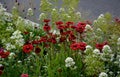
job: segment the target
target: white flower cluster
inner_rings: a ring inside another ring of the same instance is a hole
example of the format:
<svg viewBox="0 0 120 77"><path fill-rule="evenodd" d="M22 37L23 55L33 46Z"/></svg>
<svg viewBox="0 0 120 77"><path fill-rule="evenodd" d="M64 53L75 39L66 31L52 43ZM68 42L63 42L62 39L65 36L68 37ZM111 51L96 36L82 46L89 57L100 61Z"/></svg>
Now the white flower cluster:
<svg viewBox="0 0 120 77"><path fill-rule="evenodd" d="M113 54L111 49L109 45L105 45L102 50L103 53L101 55L101 59L105 61L112 61L114 58L114 54Z"/></svg>
<svg viewBox="0 0 120 77"><path fill-rule="evenodd" d="M91 26L88 24L85 26L85 31L89 31L88 30L92 31L93 30Z"/></svg>
<svg viewBox="0 0 120 77"><path fill-rule="evenodd" d="M83 52L87 53L92 51L94 49L89 45L87 45L86 48L87 49Z"/></svg>
<svg viewBox="0 0 120 77"><path fill-rule="evenodd" d="M13 27L9 26L6 28L6 31L13 31L14 30Z"/></svg>
<svg viewBox="0 0 120 77"><path fill-rule="evenodd" d="M101 72L99 75L99 77L108 77L108 76L105 72Z"/></svg>
<svg viewBox="0 0 120 77"><path fill-rule="evenodd" d="M3 6L0 2L0 15L4 13L3 12L7 11L5 10L7 9L3 8Z"/></svg>
<svg viewBox="0 0 120 77"><path fill-rule="evenodd" d="M8 50L15 49L16 48L15 45L10 44L12 43L7 43L6 46L7 51Z"/></svg>
<svg viewBox="0 0 120 77"><path fill-rule="evenodd" d="M39 20L43 21L46 17L46 14L45 13L41 13L39 16Z"/></svg>
<svg viewBox="0 0 120 77"><path fill-rule="evenodd" d="M66 65L64 66L69 67L73 67L75 64L74 60L70 57L67 57L65 61Z"/></svg>
<svg viewBox="0 0 120 77"><path fill-rule="evenodd" d="M120 45L120 38L118 38L117 43L117 45Z"/></svg>
<svg viewBox="0 0 120 77"><path fill-rule="evenodd" d="M23 47L24 42L23 35L22 37L21 31L17 30L11 35L13 36L9 37L16 42L15 43L16 45L21 47L22 45Z"/></svg>
<svg viewBox="0 0 120 77"><path fill-rule="evenodd" d="M33 11L32 8L29 8L27 12L28 17L29 16L32 16L33 15Z"/></svg>

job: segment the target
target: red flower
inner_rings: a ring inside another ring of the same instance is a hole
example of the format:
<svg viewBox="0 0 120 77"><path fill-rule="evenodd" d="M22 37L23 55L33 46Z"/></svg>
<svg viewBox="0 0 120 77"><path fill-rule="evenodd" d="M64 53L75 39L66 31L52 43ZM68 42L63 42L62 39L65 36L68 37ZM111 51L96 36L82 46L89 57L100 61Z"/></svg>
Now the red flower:
<svg viewBox="0 0 120 77"><path fill-rule="evenodd" d="M66 25L70 25L69 26L74 24L74 22L69 22L71 21L67 22L66 21Z"/></svg>
<svg viewBox="0 0 120 77"><path fill-rule="evenodd" d="M64 23L62 21L58 21L57 23L56 21L56 25L62 25Z"/></svg>
<svg viewBox="0 0 120 77"><path fill-rule="evenodd" d="M87 44L83 42L80 42L79 45L79 49L83 51L86 49Z"/></svg>
<svg viewBox="0 0 120 77"><path fill-rule="evenodd" d="M76 27L76 31L80 33L83 33L85 29L86 23L80 23L82 22L78 23Z"/></svg>
<svg viewBox="0 0 120 77"><path fill-rule="evenodd" d="M52 37L53 38L49 38L48 41L49 42L53 43L53 44L57 43L56 39Z"/></svg>
<svg viewBox="0 0 120 77"><path fill-rule="evenodd" d="M101 52L102 50L105 44L106 46L108 43L109 42L105 41L102 43L98 43L96 44L96 48L100 50Z"/></svg>
<svg viewBox="0 0 120 77"><path fill-rule="evenodd" d="M64 30L65 28L66 27L62 25L58 25L57 29L58 28L60 30Z"/></svg>
<svg viewBox="0 0 120 77"><path fill-rule="evenodd" d="M27 44L23 46L23 51L26 53L30 53L33 49L33 45L31 44Z"/></svg>
<svg viewBox="0 0 120 77"><path fill-rule="evenodd" d="M78 42L80 43L72 43L70 47L72 50L78 50L79 49L83 51L86 49L87 44L83 42Z"/></svg>
<svg viewBox="0 0 120 77"><path fill-rule="evenodd" d="M47 32L51 30L51 27L49 25L45 25L44 27L43 25L43 30Z"/></svg>
<svg viewBox="0 0 120 77"><path fill-rule="evenodd" d="M70 34L69 37L69 41L72 41L76 39L76 37L72 34Z"/></svg>
<svg viewBox="0 0 120 77"><path fill-rule="evenodd" d="M41 50L38 46L36 46L35 51L36 54L39 54Z"/></svg>
<svg viewBox="0 0 120 77"><path fill-rule="evenodd" d="M6 51L8 52L0 52L0 57L3 58L7 58L9 56L10 52Z"/></svg>
<svg viewBox="0 0 120 77"><path fill-rule="evenodd" d="M0 76L4 73L2 72L4 71L0 70Z"/></svg>
<svg viewBox="0 0 120 77"><path fill-rule="evenodd" d="M119 18L115 18L115 22L120 23L120 19Z"/></svg>
<svg viewBox="0 0 120 77"><path fill-rule="evenodd" d="M74 50L78 50L79 48L79 43L72 43L70 46L71 49Z"/></svg>
<svg viewBox="0 0 120 77"><path fill-rule="evenodd" d="M26 35L30 33L26 31L24 31L24 35L25 33Z"/></svg>
<svg viewBox="0 0 120 77"><path fill-rule="evenodd" d="M42 36L44 37L41 37L39 41L40 43L45 42L47 42L48 37L46 36Z"/></svg>
<svg viewBox="0 0 120 77"><path fill-rule="evenodd" d="M45 24L46 23L50 22L50 19L44 19Z"/></svg>
<svg viewBox="0 0 120 77"><path fill-rule="evenodd" d="M60 38L60 42L64 42L66 39L66 37L62 36Z"/></svg>
<svg viewBox="0 0 120 77"><path fill-rule="evenodd" d="M84 21L86 22L86 24L92 25L92 22L88 20Z"/></svg>
<svg viewBox="0 0 120 77"><path fill-rule="evenodd" d="M29 75L27 74L22 74L21 77L29 77Z"/></svg>

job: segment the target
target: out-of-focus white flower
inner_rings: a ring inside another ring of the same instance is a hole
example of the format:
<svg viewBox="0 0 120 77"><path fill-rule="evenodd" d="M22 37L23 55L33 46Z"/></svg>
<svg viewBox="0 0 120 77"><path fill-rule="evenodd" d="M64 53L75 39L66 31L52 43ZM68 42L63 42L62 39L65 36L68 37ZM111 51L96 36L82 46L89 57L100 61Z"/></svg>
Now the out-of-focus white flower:
<svg viewBox="0 0 120 77"><path fill-rule="evenodd" d="M87 44L86 49L92 49L92 48L89 44L88 46Z"/></svg>
<svg viewBox="0 0 120 77"><path fill-rule="evenodd" d="M13 31L14 30L13 27L9 26L6 28L6 31Z"/></svg>
<svg viewBox="0 0 120 77"><path fill-rule="evenodd" d="M16 48L15 45L10 44L12 43L7 43L6 46L7 51L8 50L15 49Z"/></svg>
<svg viewBox="0 0 120 77"><path fill-rule="evenodd" d="M108 76L105 72L101 72L99 75L99 77L108 77Z"/></svg>
<svg viewBox="0 0 120 77"><path fill-rule="evenodd" d="M39 20L41 20L41 21L45 19L46 17L45 13L41 13L39 16Z"/></svg>
<svg viewBox="0 0 120 77"><path fill-rule="evenodd" d="M100 54L100 50L98 49L94 49L93 53L96 54Z"/></svg>
<svg viewBox="0 0 120 77"><path fill-rule="evenodd" d="M67 57L65 61L66 65L64 66L69 67L71 67L75 65L75 64L74 60L70 57Z"/></svg>
<svg viewBox="0 0 120 77"><path fill-rule="evenodd" d="M89 31L93 30L91 26L88 24L85 26L85 29L86 31L91 30Z"/></svg>
<svg viewBox="0 0 120 77"><path fill-rule="evenodd" d="M86 49L84 52L86 53L93 50L93 49L89 44L88 46L87 44Z"/></svg>
<svg viewBox="0 0 120 77"><path fill-rule="evenodd" d="M77 16L81 17L81 13L79 12L76 13Z"/></svg>
<svg viewBox="0 0 120 77"><path fill-rule="evenodd" d="M10 53L8 58L11 59L15 57L15 53L12 52Z"/></svg>
<svg viewBox="0 0 120 77"><path fill-rule="evenodd" d="M109 45L104 45L103 49L101 50L105 53L112 52L112 51Z"/></svg>
<svg viewBox="0 0 120 77"><path fill-rule="evenodd" d="M100 14L98 18L99 19L103 18L105 16L102 14Z"/></svg>
<svg viewBox="0 0 120 77"><path fill-rule="evenodd" d="M65 9L64 8L60 8L59 12L60 11L61 12L65 12Z"/></svg>
<svg viewBox="0 0 120 77"><path fill-rule="evenodd" d="M32 16L33 14L33 9L31 8L29 8L27 12L28 17L29 16Z"/></svg>
<svg viewBox="0 0 120 77"><path fill-rule="evenodd" d="M117 43L117 45L120 45L120 38L118 38Z"/></svg>
<svg viewBox="0 0 120 77"><path fill-rule="evenodd" d="M15 41L16 45L23 46L25 42L24 43L24 39L16 39Z"/></svg>

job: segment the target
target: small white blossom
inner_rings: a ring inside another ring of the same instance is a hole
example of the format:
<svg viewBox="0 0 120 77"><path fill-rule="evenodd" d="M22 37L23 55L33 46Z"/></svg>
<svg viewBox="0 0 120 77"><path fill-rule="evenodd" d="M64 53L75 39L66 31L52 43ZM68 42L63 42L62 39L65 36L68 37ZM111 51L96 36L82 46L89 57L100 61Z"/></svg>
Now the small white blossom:
<svg viewBox="0 0 120 77"><path fill-rule="evenodd" d="M70 57L67 57L65 61L66 65L64 66L69 67L71 67L75 65L75 64L74 60Z"/></svg>
<svg viewBox="0 0 120 77"><path fill-rule="evenodd" d="M118 38L117 43L117 45L120 45L120 38Z"/></svg>
<svg viewBox="0 0 120 77"><path fill-rule="evenodd" d="M100 54L100 50L98 49L94 49L93 53L96 54Z"/></svg>
<svg viewBox="0 0 120 77"><path fill-rule="evenodd" d="M99 19L103 18L105 16L102 14L100 14L98 18Z"/></svg>
<svg viewBox="0 0 120 77"><path fill-rule="evenodd" d="M13 31L14 30L13 27L9 26L6 28L6 31Z"/></svg>
<svg viewBox="0 0 120 77"><path fill-rule="evenodd" d="M12 52L10 53L8 58L11 59L15 57L15 53Z"/></svg>
<svg viewBox="0 0 120 77"><path fill-rule="evenodd" d="M7 43L6 46L7 51L8 50L15 49L16 48L15 45L10 44L12 43Z"/></svg>
<svg viewBox="0 0 120 77"><path fill-rule="evenodd" d="M108 77L108 76L105 72L101 72L99 75L99 77Z"/></svg>
<svg viewBox="0 0 120 77"><path fill-rule="evenodd" d="M91 26L88 24L85 26L85 29L86 31L91 30L93 30Z"/></svg>
<svg viewBox="0 0 120 77"><path fill-rule="evenodd" d="M77 16L81 17L81 13L79 12L76 13Z"/></svg>
<svg viewBox="0 0 120 77"><path fill-rule="evenodd" d="M59 8L61 9L58 11L63 12L66 10L64 8Z"/></svg>
<svg viewBox="0 0 120 77"><path fill-rule="evenodd" d="M104 45L103 49L101 50L105 53L110 52L112 52L112 51L109 45Z"/></svg>
<svg viewBox="0 0 120 77"><path fill-rule="evenodd" d="M32 16L33 14L33 9L31 8L29 8L27 12L28 17L29 16Z"/></svg>
<svg viewBox="0 0 120 77"><path fill-rule="evenodd" d="M45 13L41 13L39 16L39 20L42 20L46 18L46 17Z"/></svg>

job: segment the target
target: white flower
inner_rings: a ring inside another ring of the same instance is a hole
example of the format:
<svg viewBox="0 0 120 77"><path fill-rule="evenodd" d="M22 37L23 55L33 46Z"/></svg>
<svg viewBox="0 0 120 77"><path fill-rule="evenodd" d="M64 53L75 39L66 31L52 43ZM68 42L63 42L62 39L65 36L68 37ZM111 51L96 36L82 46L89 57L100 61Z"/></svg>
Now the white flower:
<svg viewBox="0 0 120 77"><path fill-rule="evenodd" d="M93 30L91 26L88 24L85 26L85 29L86 31L91 30Z"/></svg>
<svg viewBox="0 0 120 77"><path fill-rule="evenodd" d="M13 27L9 26L6 28L6 31L13 31L14 30Z"/></svg>
<svg viewBox="0 0 120 77"><path fill-rule="evenodd" d="M76 13L77 16L81 17L81 13L79 12Z"/></svg>
<svg viewBox="0 0 120 77"><path fill-rule="evenodd" d="M16 48L15 45L10 44L12 43L7 43L6 46L7 51L8 50L15 49Z"/></svg>
<svg viewBox="0 0 120 77"><path fill-rule="evenodd" d="M100 50L98 49L94 49L93 53L96 54L100 54Z"/></svg>
<svg viewBox="0 0 120 77"><path fill-rule="evenodd" d="M108 76L105 72L101 72L99 75L99 77L108 77Z"/></svg>
<svg viewBox="0 0 120 77"><path fill-rule="evenodd" d="M87 44L86 49L92 49L92 48L89 44L88 46Z"/></svg>
<svg viewBox="0 0 120 77"><path fill-rule="evenodd" d="M45 13L41 13L39 16L39 20L42 20L46 18L46 17Z"/></svg>
<svg viewBox="0 0 120 77"><path fill-rule="evenodd" d="M15 57L15 53L12 52L10 53L8 58L11 59Z"/></svg>
<svg viewBox="0 0 120 77"><path fill-rule="evenodd" d="M110 52L112 52L112 51L109 45L104 45L103 49L101 50L105 53Z"/></svg>
<svg viewBox="0 0 120 77"><path fill-rule="evenodd" d="M98 18L99 19L103 18L105 16L102 14L100 14Z"/></svg>
<svg viewBox="0 0 120 77"><path fill-rule="evenodd" d="M117 43L117 45L120 45L120 38L118 38Z"/></svg>
<svg viewBox="0 0 120 77"><path fill-rule="evenodd" d="M70 57L67 57L65 61L66 65L64 66L69 67L71 67L75 65L75 64L74 60Z"/></svg>
<svg viewBox="0 0 120 77"><path fill-rule="evenodd" d="M27 12L28 17L29 16L32 16L33 15L33 11L32 8L29 8Z"/></svg>
<svg viewBox="0 0 120 77"><path fill-rule="evenodd" d="M64 8L60 8L60 12L64 12L66 10Z"/></svg>

